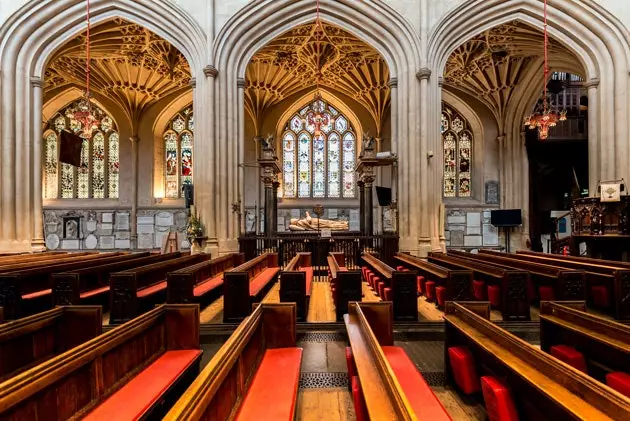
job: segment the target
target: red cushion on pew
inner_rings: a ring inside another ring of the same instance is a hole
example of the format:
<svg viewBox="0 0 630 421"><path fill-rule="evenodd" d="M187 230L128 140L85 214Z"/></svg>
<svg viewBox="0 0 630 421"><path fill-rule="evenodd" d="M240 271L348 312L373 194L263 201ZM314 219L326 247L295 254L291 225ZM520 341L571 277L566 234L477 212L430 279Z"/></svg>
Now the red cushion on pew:
<svg viewBox="0 0 630 421"><path fill-rule="evenodd" d="M490 421L518 421L518 415L512 397L508 388L502 381L495 377L487 376L483 376L481 379L482 390L488 417Z"/></svg>
<svg viewBox="0 0 630 421"><path fill-rule="evenodd" d="M400 266L400 265L396 267L396 270L399 271L403 271L405 269L404 266Z"/></svg>
<svg viewBox="0 0 630 421"><path fill-rule="evenodd" d="M602 307L609 307L610 303L609 296L609 292L607 287L602 285L597 286L593 286L591 289L591 293L593 298L594 305Z"/></svg>
<svg viewBox="0 0 630 421"><path fill-rule="evenodd" d="M502 307L501 306L501 290L499 286L495 285L488 285L487 292L488 290L488 300L490 301L491 307L496 308Z"/></svg>
<svg viewBox="0 0 630 421"><path fill-rule="evenodd" d="M425 280L424 276L417 276L417 291L420 295L424 294L425 288Z"/></svg>
<svg viewBox="0 0 630 421"><path fill-rule="evenodd" d="M168 351L163 354L155 361L88 414L82 419L92 421L135 420L139 419L156 403L160 400L162 396L178 378L182 374L191 366L202 352L201 350L177 350L175 351Z"/></svg>
<svg viewBox="0 0 630 421"><path fill-rule="evenodd" d="M384 289L386 285L384 281L379 281L377 285L378 294L381 299L384 299Z"/></svg>
<svg viewBox="0 0 630 421"><path fill-rule="evenodd" d="M44 289L46 290L42 290L27 294L22 295L22 299L32 299L47 295L52 294L52 289Z"/></svg>
<svg viewBox="0 0 630 421"><path fill-rule="evenodd" d="M452 368L452 372L456 383L465 394L471 394L480 391L480 384L475 362L471 352L466 346L457 346L448 349L449 361Z"/></svg>
<svg viewBox="0 0 630 421"><path fill-rule="evenodd" d="M613 389L623 394L628 397L630 397L630 374L623 372L614 372L606 375L606 384Z"/></svg>
<svg viewBox="0 0 630 421"><path fill-rule="evenodd" d="M95 296L109 291L111 286L107 285L99 288L87 291L85 291L80 294L80 298L83 299Z"/></svg>
<svg viewBox="0 0 630 421"><path fill-rule="evenodd" d="M210 278L197 285L194 289L194 296L198 297L203 295L208 292L217 288L223 285L224 281L223 280L223 274L218 275L213 278Z"/></svg>
<svg viewBox="0 0 630 421"><path fill-rule="evenodd" d="M264 270L250 282L250 296L254 296L258 294L276 275L279 271L279 267L274 267L270 268L267 268Z"/></svg>
<svg viewBox="0 0 630 421"><path fill-rule="evenodd" d="M142 289L137 292L137 297L144 297L160 291L166 289L167 285L167 281L162 281Z"/></svg>
<svg viewBox="0 0 630 421"><path fill-rule="evenodd" d="M310 267L306 267L300 268L300 271L304 271L306 274L306 295L309 296L311 295L311 291L313 276L313 267L309 266Z"/></svg>
<svg viewBox="0 0 630 421"><path fill-rule="evenodd" d="M383 346L382 348L385 355L416 415L418 420L451 420L449 415L422 376L403 348L395 346Z"/></svg>
<svg viewBox="0 0 630 421"><path fill-rule="evenodd" d="M293 420L297 398L302 352L302 348L279 348L277 349L267 349L264 354L259 367L256 372L237 415L236 420L240 421L279 420Z"/></svg>
<svg viewBox="0 0 630 421"><path fill-rule="evenodd" d="M439 286L435 288L435 290L436 298L438 306L444 306L446 295L446 288L441 286Z"/></svg>
<svg viewBox="0 0 630 421"><path fill-rule="evenodd" d="M432 281L427 281L425 284L425 289L426 297L427 301L432 302L435 300L435 283Z"/></svg>
<svg viewBox="0 0 630 421"><path fill-rule="evenodd" d="M486 292L485 281L473 280L473 293L476 300L480 300L481 301L485 300L486 294Z"/></svg>
<svg viewBox="0 0 630 421"><path fill-rule="evenodd" d="M374 288L374 278L377 276L372 273L373 272L368 272L368 283L370 287Z"/></svg>
<svg viewBox="0 0 630 421"><path fill-rule="evenodd" d="M356 418L357 421L369 421L369 417L366 405L360 384L359 377L354 375L351 379L351 387Z"/></svg>
<svg viewBox="0 0 630 421"><path fill-rule="evenodd" d="M568 364L581 371L586 372L587 370L584 355L571 346L565 345L557 345L551 347L550 352L554 357Z"/></svg>
<svg viewBox="0 0 630 421"><path fill-rule="evenodd" d="M540 287L539 288L539 296L541 301L554 301L555 296L554 292L553 287L549 286L542 286Z"/></svg>
<svg viewBox="0 0 630 421"><path fill-rule="evenodd" d="M378 276L373 276L372 279L372 287L375 293L378 295L378 285L381 281L380 277Z"/></svg>
<svg viewBox="0 0 630 421"><path fill-rule="evenodd" d="M387 287L383 289L384 295L384 300L387 301L392 301L392 289L388 287Z"/></svg>
<svg viewBox="0 0 630 421"><path fill-rule="evenodd" d="M358 375L358 374L351 347L346 347L345 350L345 354L347 365L348 374L348 378L352 378L354 376Z"/></svg>

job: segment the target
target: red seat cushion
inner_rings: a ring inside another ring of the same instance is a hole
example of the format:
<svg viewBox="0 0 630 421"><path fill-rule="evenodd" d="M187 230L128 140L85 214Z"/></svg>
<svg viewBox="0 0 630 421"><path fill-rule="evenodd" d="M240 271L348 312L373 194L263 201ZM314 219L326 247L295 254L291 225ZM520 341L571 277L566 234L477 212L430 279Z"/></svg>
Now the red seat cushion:
<svg viewBox="0 0 630 421"><path fill-rule="evenodd" d="M137 292L137 297L145 297L160 291L165 290L167 286L167 282L166 281L162 281L142 289Z"/></svg>
<svg viewBox="0 0 630 421"><path fill-rule="evenodd" d="M628 397L630 397L630 374L623 372L614 372L606 375L606 384L613 389L623 394Z"/></svg>
<svg viewBox="0 0 630 421"><path fill-rule="evenodd" d="M276 276L280 269L277 267L273 267L271 268L267 268L257 275L250 283L250 296L255 296Z"/></svg>
<svg viewBox="0 0 630 421"><path fill-rule="evenodd" d="M473 293L476 300L480 300L481 301L485 300L486 294L485 282L484 281L474 280L473 283Z"/></svg>
<svg viewBox="0 0 630 421"><path fill-rule="evenodd" d="M462 346L448 348L449 360L452 369L452 373L456 383L465 394L471 394L480 391L480 383L473 355L467 347Z"/></svg>
<svg viewBox="0 0 630 421"><path fill-rule="evenodd" d="M309 266L310 267L304 267L300 268L300 271L304 271L306 274L306 295L309 296L311 295L311 291L313 278L313 267Z"/></svg>
<svg viewBox="0 0 630 421"><path fill-rule="evenodd" d="M377 288L379 297L381 297L381 299L384 299L384 289L386 285L384 281L379 281L377 284Z"/></svg>
<svg viewBox="0 0 630 421"><path fill-rule="evenodd" d="M42 290L27 294L22 295L22 299L32 299L40 297L47 295L52 294L52 289L44 289L46 290Z"/></svg>
<svg viewBox="0 0 630 421"><path fill-rule="evenodd" d="M484 375L481 379L481 385L487 414L490 421L518 421L518 415L512 397L508 388L502 381L494 377Z"/></svg>
<svg viewBox="0 0 630 421"><path fill-rule="evenodd" d="M80 298L83 299L92 297L109 291L111 286L107 285L96 289L85 291L80 294Z"/></svg>
<svg viewBox="0 0 630 421"><path fill-rule="evenodd" d="M201 354L202 350L178 350L174 351L168 351L163 354L155 361L88 414L82 419L93 421L134 420L139 419L154 405L160 401L162 396L175 382L197 359Z"/></svg>
<svg viewBox="0 0 630 421"><path fill-rule="evenodd" d="M605 307L609 307L610 303L609 297L610 295L607 287L602 285L597 286L592 286L591 290L593 301L596 306Z"/></svg>
<svg viewBox="0 0 630 421"><path fill-rule="evenodd" d="M435 290L436 298L438 306L444 306L446 295L446 288L441 286L439 286L435 288Z"/></svg>
<svg viewBox="0 0 630 421"><path fill-rule="evenodd" d="M424 294L425 286L425 280L424 276L417 276L417 291L420 295Z"/></svg>
<svg viewBox="0 0 630 421"><path fill-rule="evenodd" d="M383 289L384 293L384 300L387 301L392 301L393 297L392 296L392 289L387 287Z"/></svg>
<svg viewBox="0 0 630 421"><path fill-rule="evenodd" d="M435 283L432 281L427 281L425 284L425 289L426 297L427 301L432 302L435 300Z"/></svg>
<svg viewBox="0 0 630 421"><path fill-rule="evenodd" d="M403 348L395 346L383 346L382 349L400 384L415 413L418 420L451 420L449 415L422 376Z"/></svg>
<svg viewBox="0 0 630 421"><path fill-rule="evenodd" d="M354 375L351 379L351 387L356 418L357 421L370 421L366 405L360 384L359 377Z"/></svg>
<svg viewBox="0 0 630 421"><path fill-rule="evenodd" d="M554 301L555 296L554 292L553 287L549 286L543 286L539 287L539 292L540 300L543 301Z"/></svg>
<svg viewBox="0 0 630 421"><path fill-rule="evenodd" d="M490 303L493 308L500 308L501 306L501 290L499 286L495 285L489 285L487 291L488 289L488 299Z"/></svg>
<svg viewBox="0 0 630 421"><path fill-rule="evenodd" d="M551 347L550 352L554 357L568 364L581 371L586 372L587 370L584 355L571 346L565 345L557 345Z"/></svg>
<svg viewBox="0 0 630 421"><path fill-rule="evenodd" d="M302 352L302 348L278 348L266 350L240 408L236 420L240 421L277 420L293 420L297 398Z"/></svg>
<svg viewBox="0 0 630 421"><path fill-rule="evenodd" d="M368 283L370 286L370 287L374 288L374 278L377 276L370 272L368 274Z"/></svg>
<svg viewBox="0 0 630 421"><path fill-rule="evenodd" d="M223 279L223 274L218 275L213 278L210 278L196 285L194 289L194 296L197 297L204 295L206 293L222 286L224 282Z"/></svg>
<svg viewBox="0 0 630 421"><path fill-rule="evenodd" d="M345 354L347 365L348 374L348 378L352 378L353 376L357 376L358 374L351 347L346 347L345 350Z"/></svg>
<svg viewBox="0 0 630 421"><path fill-rule="evenodd" d="M401 265L397 266L396 270L399 271L403 271L405 269L404 266L399 266Z"/></svg>

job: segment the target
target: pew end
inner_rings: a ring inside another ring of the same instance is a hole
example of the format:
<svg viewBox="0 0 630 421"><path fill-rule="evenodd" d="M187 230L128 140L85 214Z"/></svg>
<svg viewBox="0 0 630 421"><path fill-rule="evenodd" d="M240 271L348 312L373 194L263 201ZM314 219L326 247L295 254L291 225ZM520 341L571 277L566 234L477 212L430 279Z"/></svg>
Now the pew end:
<svg viewBox="0 0 630 421"><path fill-rule="evenodd" d="M57 334L62 340L62 349L67 350L73 348L101 334L103 319L101 306L61 306L56 308L62 309L61 316L62 320L59 326Z"/></svg>
<svg viewBox="0 0 630 421"><path fill-rule="evenodd" d="M165 304L165 331L166 349L171 350L196 349L200 349L200 312L199 305L195 304Z"/></svg>
<svg viewBox="0 0 630 421"><path fill-rule="evenodd" d="M453 314L457 314L461 307L471 311L486 320L490 320L491 305L489 301L447 301L445 304L445 315Z"/></svg>
<svg viewBox="0 0 630 421"><path fill-rule="evenodd" d="M540 301L540 314L553 314L554 309L559 305L565 307L571 308L578 311L583 312L587 312L586 301L578 300L573 300L569 301Z"/></svg>
<svg viewBox="0 0 630 421"><path fill-rule="evenodd" d="M357 308L360 308L380 346L390 346L394 344L393 322L394 318L393 307L393 302L380 302L352 302L349 306L349 313L357 315Z"/></svg>

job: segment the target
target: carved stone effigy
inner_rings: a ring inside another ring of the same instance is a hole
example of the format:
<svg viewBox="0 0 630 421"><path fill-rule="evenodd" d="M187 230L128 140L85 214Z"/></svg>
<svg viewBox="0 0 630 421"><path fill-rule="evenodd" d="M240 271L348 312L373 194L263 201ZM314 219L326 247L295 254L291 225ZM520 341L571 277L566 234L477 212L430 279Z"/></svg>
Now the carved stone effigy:
<svg viewBox="0 0 630 421"><path fill-rule="evenodd" d="M327 229L333 231L345 231L349 230L349 226L348 221L340 221L312 218L308 212L306 212L306 217L301 219L293 218L290 221L289 230L294 231L315 231L323 229Z"/></svg>

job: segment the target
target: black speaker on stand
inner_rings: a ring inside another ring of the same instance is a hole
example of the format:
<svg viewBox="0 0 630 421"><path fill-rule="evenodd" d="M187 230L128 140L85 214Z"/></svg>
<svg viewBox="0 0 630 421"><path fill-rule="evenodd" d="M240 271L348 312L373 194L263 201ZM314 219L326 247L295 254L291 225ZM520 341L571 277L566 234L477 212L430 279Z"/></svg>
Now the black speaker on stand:
<svg viewBox="0 0 630 421"><path fill-rule="evenodd" d="M381 217L381 225L382 233L383 235L385 230L384 221L384 215L383 208L391 205L392 197L392 189L387 187L375 186L377 198L379 204Z"/></svg>
<svg viewBox="0 0 630 421"><path fill-rule="evenodd" d="M184 184L182 188L184 193L185 205L186 209L190 209L191 205L194 205L194 186L191 184Z"/></svg>
<svg viewBox="0 0 630 421"><path fill-rule="evenodd" d="M505 228L505 234L506 252L509 253L510 251L509 238L510 240L510 232L511 228L522 225L522 209L500 209L498 210L491 210L491 224L496 227L501 228L501 227Z"/></svg>

